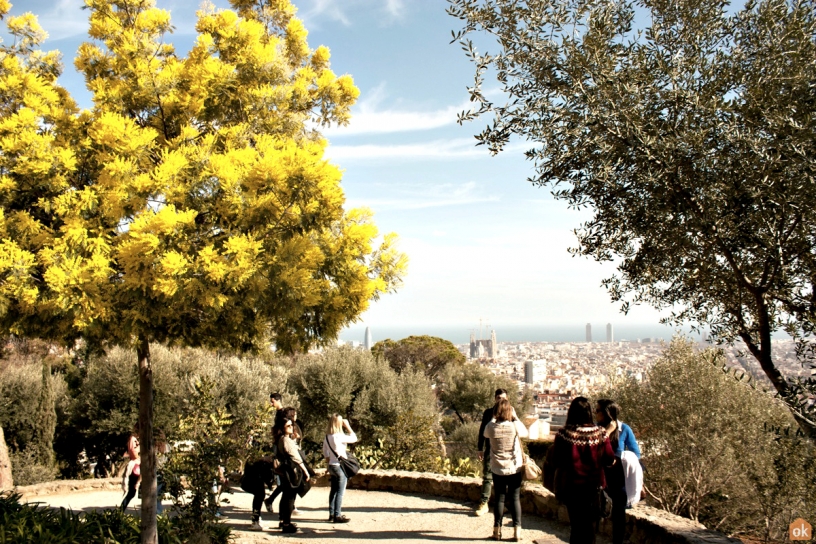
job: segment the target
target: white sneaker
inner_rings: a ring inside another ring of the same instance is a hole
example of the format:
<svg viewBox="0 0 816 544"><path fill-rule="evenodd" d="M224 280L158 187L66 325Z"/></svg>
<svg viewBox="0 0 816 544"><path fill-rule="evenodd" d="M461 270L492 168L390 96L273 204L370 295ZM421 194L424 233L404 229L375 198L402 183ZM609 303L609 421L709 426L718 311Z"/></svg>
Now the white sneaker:
<svg viewBox="0 0 816 544"><path fill-rule="evenodd" d="M262 531L263 529L259 522L254 522L249 526L248 530L253 531Z"/></svg>
<svg viewBox="0 0 816 544"><path fill-rule="evenodd" d="M296 508L294 508L291 513L291 515L298 516L302 513Z"/></svg>

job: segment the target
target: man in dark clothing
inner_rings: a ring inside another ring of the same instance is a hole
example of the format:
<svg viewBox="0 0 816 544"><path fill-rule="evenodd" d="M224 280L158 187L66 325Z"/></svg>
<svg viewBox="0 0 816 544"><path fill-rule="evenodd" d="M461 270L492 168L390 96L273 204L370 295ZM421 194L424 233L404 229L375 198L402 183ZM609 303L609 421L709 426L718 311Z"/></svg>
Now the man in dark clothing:
<svg viewBox="0 0 816 544"><path fill-rule="evenodd" d="M507 391L504 389L496 389L494 397L494 406L489 408L484 411L479 431L478 442L479 457L482 462L483 470L483 480L481 497L480 502L475 511L475 516L481 516L488 512L489 508L488 504L492 492L493 476L490 467L490 442L484 436L485 429L488 424L493 418L494 407L502 399L507 399Z"/></svg>

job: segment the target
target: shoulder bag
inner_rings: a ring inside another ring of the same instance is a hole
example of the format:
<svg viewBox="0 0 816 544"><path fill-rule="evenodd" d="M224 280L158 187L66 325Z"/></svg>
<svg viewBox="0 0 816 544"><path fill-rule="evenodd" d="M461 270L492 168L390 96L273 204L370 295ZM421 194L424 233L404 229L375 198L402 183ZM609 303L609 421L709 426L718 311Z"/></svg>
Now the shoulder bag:
<svg viewBox="0 0 816 544"><path fill-rule="evenodd" d="M598 518L602 519L606 519L610 517L612 513L613 504L611 499L603 487L599 487L597 493L597 512Z"/></svg>
<svg viewBox="0 0 816 544"><path fill-rule="evenodd" d="M542 470L528 455L521 450L520 441L517 433L516 435L516 439L518 443L519 450L521 451L523 460L522 465L523 471L522 476L523 480L538 480L542 475Z"/></svg>
<svg viewBox="0 0 816 544"><path fill-rule="evenodd" d="M338 456L334 449L332 448L327 435L325 439L329 448L338 460L340 466L347 478L351 478L359 472L360 468L359 462L353 454L347 451L346 456L342 457Z"/></svg>

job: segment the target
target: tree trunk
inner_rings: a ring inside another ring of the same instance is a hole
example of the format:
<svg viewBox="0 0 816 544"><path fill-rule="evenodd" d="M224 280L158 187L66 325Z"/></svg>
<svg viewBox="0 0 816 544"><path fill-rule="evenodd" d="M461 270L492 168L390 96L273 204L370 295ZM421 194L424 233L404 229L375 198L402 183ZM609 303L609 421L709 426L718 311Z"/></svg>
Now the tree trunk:
<svg viewBox="0 0 816 544"><path fill-rule="evenodd" d="M14 486L12 472L12 468L7 446L5 442L3 429L0 426L0 491L12 489Z"/></svg>
<svg viewBox="0 0 816 544"><path fill-rule="evenodd" d="M740 335L754 356L780 396L788 403L794 418L803 433L812 440L816 440L816 424L801 415L790 403L791 395L790 385L773 361L772 352L771 318L768 307L762 293L755 293L756 309L759 321L759 347L750 341L750 337L746 332Z"/></svg>
<svg viewBox="0 0 816 544"><path fill-rule="evenodd" d="M153 372L150 356L148 339L142 335L139 339L137 349L139 372L139 401L141 484L141 544L158 544L157 523L157 508L156 499L157 491L155 453L153 434Z"/></svg>

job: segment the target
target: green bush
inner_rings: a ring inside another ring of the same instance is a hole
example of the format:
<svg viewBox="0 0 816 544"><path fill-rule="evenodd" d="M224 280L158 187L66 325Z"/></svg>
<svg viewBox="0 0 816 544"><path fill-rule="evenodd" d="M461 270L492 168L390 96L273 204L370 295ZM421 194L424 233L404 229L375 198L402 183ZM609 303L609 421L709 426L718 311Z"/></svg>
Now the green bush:
<svg viewBox="0 0 816 544"><path fill-rule="evenodd" d="M374 446L380 439L386 446L387 456L396 458L405 455L406 450L414 448L419 456L420 450L433 450L439 455L436 399L429 380L421 373L409 371L397 374L386 361L375 359L370 352L348 348L328 349L324 353L300 358L291 374L290 387L298 396L300 404L298 418L304 422L306 439L317 447L322 443L328 416L336 412L350 419L360 439L360 445ZM414 424L407 421L407 413L417 420L416 428L431 438L414 441L410 444L396 443L402 438L394 438L397 430Z"/></svg>
<svg viewBox="0 0 816 544"><path fill-rule="evenodd" d="M10 460L12 467L12 474L15 485L24 486L55 480L58 475L58 469L53 465L47 465L42 463L36 450L31 448L17 452L10 452Z"/></svg>
<svg viewBox="0 0 816 544"><path fill-rule="evenodd" d="M44 359L54 360L54 356L26 350L22 352L7 352L0 373L0 426L2 426L12 462L13 479L17 485L29 485L54 479L58 472L52 458L43 454L43 445L50 449L50 440L47 435L53 436L52 420L43 418L43 413L40 406L43 377ZM48 376L51 393L49 403L64 405L68 399L66 383L60 374Z"/></svg>
<svg viewBox="0 0 816 544"><path fill-rule="evenodd" d="M160 345L152 345L151 352L155 383L154 408L154 426L164 431L169 440L190 440L179 431L179 414L185 410L185 403L193 392L197 380L205 379L213 384L213 402L230 412L232 424L227 431L231 436L246 439L257 416L257 407L268 403L268 395L273 390L286 392L287 368L268 364L258 357L241 357L222 355L202 349L182 348L170 348ZM87 362L84 378L78 386L79 393L70 409L70 420L65 424L76 432L91 459L103 458L107 455L122 461L128 434L137 420L138 378L136 360L134 352L114 347L106 355Z"/></svg>
<svg viewBox="0 0 816 544"><path fill-rule="evenodd" d="M45 544L49 543L104 544L138 544L140 540L139 518L123 513L118 509L81 513L77 513L64 509L55 510L34 504L21 504L19 494L7 493L0 495L0 544ZM158 519L158 544L180 544L185 541L180 537L172 519L160 515ZM227 543L226 539L217 542Z"/></svg>
<svg viewBox="0 0 816 544"><path fill-rule="evenodd" d="M633 428L641 446L646 467L645 483L654 504L674 513L700 520L706 525L729 534L760 535L768 540L782 538L789 522L798 517L816 519L816 454L813 443L796 436L795 432L781 433L774 430L796 427L784 403L725 372L722 352L713 349L698 351L689 341L674 339L640 384L632 379L615 384L600 396L616 399L623 409L621 419Z"/></svg>
<svg viewBox="0 0 816 544"><path fill-rule="evenodd" d="M439 393L439 399L443 407L453 411L461 423L472 422L480 422L484 410L494 405L495 389L502 388L508 390L508 398L518 414L526 414L532 406L532 395L527 390L521 397L517 393L518 389L516 381L506 376L497 376L484 366L474 363L468 363L461 365L453 365L446 367L440 376Z"/></svg>

